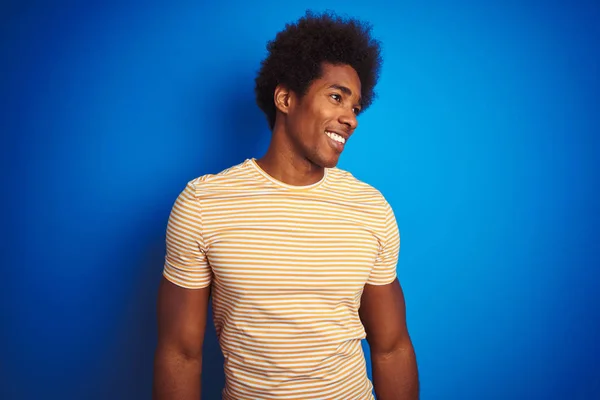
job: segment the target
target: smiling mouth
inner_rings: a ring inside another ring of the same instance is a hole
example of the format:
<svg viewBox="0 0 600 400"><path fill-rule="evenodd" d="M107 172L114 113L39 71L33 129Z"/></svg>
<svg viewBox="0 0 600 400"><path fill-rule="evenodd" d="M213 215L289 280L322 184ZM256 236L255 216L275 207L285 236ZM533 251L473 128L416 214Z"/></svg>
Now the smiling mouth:
<svg viewBox="0 0 600 400"><path fill-rule="evenodd" d="M336 133L328 131L325 131L325 134L330 138L333 140L342 144L345 144L346 140L345 138L341 136Z"/></svg>

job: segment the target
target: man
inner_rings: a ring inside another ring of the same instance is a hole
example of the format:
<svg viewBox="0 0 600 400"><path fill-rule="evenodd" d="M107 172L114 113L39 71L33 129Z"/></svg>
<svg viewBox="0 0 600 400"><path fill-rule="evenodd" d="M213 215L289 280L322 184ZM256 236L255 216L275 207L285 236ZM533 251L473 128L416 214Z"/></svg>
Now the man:
<svg viewBox="0 0 600 400"><path fill-rule="evenodd" d="M167 254L158 303L159 336L155 359L154 399L199 399L203 341L209 297L212 289L214 321L223 355L226 381L222 399L373 399L373 386L379 400L418 399L418 383L415 356L406 326L404 297L396 276L400 236L391 207L377 190L335 167L346 143L357 127L357 115L371 104L381 62L379 43L370 37L370 28L358 21L342 19L331 14L307 14L296 23L287 25L268 46L269 52L256 79L257 103L266 115L273 135L267 153L260 159L247 160L216 175L206 175L190 181L173 206L167 230ZM365 334L371 350L373 384L368 380L361 342Z"/></svg>

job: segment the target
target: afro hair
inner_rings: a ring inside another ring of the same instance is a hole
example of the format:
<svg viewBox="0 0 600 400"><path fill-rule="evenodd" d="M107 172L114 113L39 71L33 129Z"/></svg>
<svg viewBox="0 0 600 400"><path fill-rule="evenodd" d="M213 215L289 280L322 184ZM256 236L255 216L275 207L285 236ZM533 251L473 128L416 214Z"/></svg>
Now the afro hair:
<svg viewBox="0 0 600 400"><path fill-rule="evenodd" d="M336 65L350 65L357 73L361 83L362 112L370 105L375 97L374 88L378 80L382 62L380 42L372 38L370 25L353 18L345 19L330 12L319 14L308 11L296 23L286 24L285 29L277 34L274 40L268 42L267 47L268 55L262 62L255 81L256 103L266 115L271 131L275 123L276 109L273 96L277 85L282 84L300 96L304 95L312 81L322 76L322 63L330 63Z"/></svg>

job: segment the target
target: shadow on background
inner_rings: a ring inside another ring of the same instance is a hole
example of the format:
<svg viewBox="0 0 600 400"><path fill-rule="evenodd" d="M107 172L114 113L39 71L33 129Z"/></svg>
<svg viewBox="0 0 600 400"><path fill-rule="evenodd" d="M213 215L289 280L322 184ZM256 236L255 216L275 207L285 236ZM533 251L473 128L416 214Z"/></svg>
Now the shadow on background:
<svg viewBox="0 0 600 400"><path fill-rule="evenodd" d="M165 229L172 205L178 193L191 178L183 178L171 185L175 189L169 196L159 195L160 202L144 206L152 210L147 214L153 216L135 228L129 244L125 244L121 251L125 252L140 242L146 243L138 257L138 264L130 267L140 274L132 280L134 285L123 309L122 322L115 324L123 329L118 335L113 349L107 355L103 365L114 365L104 376L112 376L113 382L107 382L101 398L151 398L152 366L156 339L156 296L162 273L165 248ZM216 173L251 157L259 157L269 139L269 131L264 118L255 103L253 91L253 75L247 74L236 80L223 82L221 90L232 95L225 96L221 93L217 98L229 100L206 112L220 112L222 125L214 133L219 139L212 142L210 148L199 146L198 160L192 171L184 171L194 177L210 173ZM202 399L219 399L224 383L223 358L217 339L210 308L203 352ZM196 102L190 100L190 113L197 113L197 123L194 129L198 138L208 135ZM198 86L197 96L211 96L211 93L203 93Z"/></svg>

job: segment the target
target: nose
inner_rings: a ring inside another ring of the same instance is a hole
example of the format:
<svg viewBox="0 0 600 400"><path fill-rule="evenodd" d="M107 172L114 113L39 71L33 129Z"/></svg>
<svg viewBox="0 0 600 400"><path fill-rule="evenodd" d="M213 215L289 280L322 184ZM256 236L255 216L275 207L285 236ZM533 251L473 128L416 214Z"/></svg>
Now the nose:
<svg viewBox="0 0 600 400"><path fill-rule="evenodd" d="M354 113L353 109L345 109L343 113L339 116L339 122L342 124L346 125L350 133L354 130L355 130L358 124L357 118L355 113Z"/></svg>

